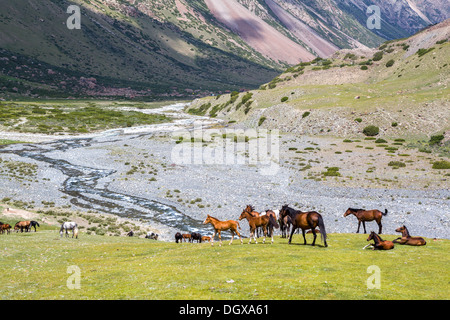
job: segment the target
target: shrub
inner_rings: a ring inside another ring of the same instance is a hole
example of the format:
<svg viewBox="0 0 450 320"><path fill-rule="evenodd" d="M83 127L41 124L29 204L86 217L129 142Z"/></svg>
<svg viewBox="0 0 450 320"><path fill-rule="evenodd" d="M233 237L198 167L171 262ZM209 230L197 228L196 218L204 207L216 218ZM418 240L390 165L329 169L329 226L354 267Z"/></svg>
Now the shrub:
<svg viewBox="0 0 450 320"><path fill-rule="evenodd" d="M406 167L406 164L400 161L390 161L388 164L388 166L396 167L397 168L402 167Z"/></svg>
<svg viewBox="0 0 450 320"><path fill-rule="evenodd" d="M444 135L434 135L436 136L431 136L430 140L429 141L429 145L431 146L435 145L440 144L443 139L444 139Z"/></svg>
<svg viewBox="0 0 450 320"><path fill-rule="evenodd" d="M362 65L360 69L363 70L368 70L368 67L365 65L363 65L363 67Z"/></svg>
<svg viewBox="0 0 450 320"><path fill-rule="evenodd" d="M373 125L368 125L370 126L366 126L363 130L363 134L367 136L375 136L379 134L379 129L378 127Z"/></svg>
<svg viewBox="0 0 450 320"><path fill-rule="evenodd" d="M360 118L356 118L355 121L361 123L362 121L362 119Z"/></svg>
<svg viewBox="0 0 450 320"><path fill-rule="evenodd" d="M433 49L434 51L434 47L430 47L432 48L426 49L422 48L417 51L416 53L417 53L419 57L421 57L426 54L432 51Z"/></svg>
<svg viewBox="0 0 450 320"><path fill-rule="evenodd" d="M381 138L380 138L376 140L375 143L387 143L387 141Z"/></svg>
<svg viewBox="0 0 450 320"><path fill-rule="evenodd" d="M432 168L435 169L450 169L450 162L445 160L441 160L443 161L438 161L434 162Z"/></svg>
<svg viewBox="0 0 450 320"><path fill-rule="evenodd" d="M386 67L392 67L394 65L395 61L393 59L389 60L386 64Z"/></svg>
<svg viewBox="0 0 450 320"><path fill-rule="evenodd" d="M383 57L383 51L379 51L375 53L372 59L374 61L380 61Z"/></svg>
<svg viewBox="0 0 450 320"><path fill-rule="evenodd" d="M288 97L284 96L286 97L282 97L281 100L281 102L284 102L288 100Z"/></svg>
<svg viewBox="0 0 450 320"><path fill-rule="evenodd" d="M337 167L330 167L329 169L328 167L326 172L322 172L322 175L325 176L341 176L341 174L339 172L339 168Z"/></svg>
<svg viewBox="0 0 450 320"><path fill-rule="evenodd" d="M310 113L311 112L307 111L302 114L302 118L304 118L310 115Z"/></svg>
<svg viewBox="0 0 450 320"><path fill-rule="evenodd" d="M393 127L397 127L398 125L398 123L396 122L392 122L391 125Z"/></svg>
<svg viewBox="0 0 450 320"><path fill-rule="evenodd" d="M261 126L264 122L266 119L266 117L261 117L258 122L258 126Z"/></svg>

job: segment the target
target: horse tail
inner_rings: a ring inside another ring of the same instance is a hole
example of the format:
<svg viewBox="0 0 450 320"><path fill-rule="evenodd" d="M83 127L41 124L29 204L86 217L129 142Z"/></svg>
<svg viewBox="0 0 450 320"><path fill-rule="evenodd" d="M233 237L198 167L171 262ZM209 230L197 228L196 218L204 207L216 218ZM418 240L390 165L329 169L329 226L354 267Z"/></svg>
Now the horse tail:
<svg viewBox="0 0 450 320"><path fill-rule="evenodd" d="M278 228L280 227L275 218L271 215L269 215L269 226L274 226L272 227Z"/></svg>
<svg viewBox="0 0 450 320"><path fill-rule="evenodd" d="M236 221L237 225L240 231L241 230L242 230L238 221Z"/></svg>
<svg viewBox="0 0 450 320"><path fill-rule="evenodd" d="M319 215L318 218L318 223L321 235L322 241L324 242L325 246L327 246L326 239L327 237L324 223L323 219L321 215Z"/></svg>
<svg viewBox="0 0 450 320"><path fill-rule="evenodd" d="M38 227L40 227L39 223L37 221L35 222Z"/></svg>
<svg viewBox="0 0 450 320"><path fill-rule="evenodd" d="M381 214L384 216L386 216L388 214L388 210L386 208L384 213Z"/></svg>

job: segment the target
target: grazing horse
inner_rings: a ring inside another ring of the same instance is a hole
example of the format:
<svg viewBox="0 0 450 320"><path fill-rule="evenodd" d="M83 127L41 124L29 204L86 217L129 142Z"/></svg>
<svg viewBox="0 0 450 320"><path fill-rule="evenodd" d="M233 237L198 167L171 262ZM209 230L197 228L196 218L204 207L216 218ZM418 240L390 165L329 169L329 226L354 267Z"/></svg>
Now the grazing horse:
<svg viewBox="0 0 450 320"><path fill-rule="evenodd" d="M183 237L181 233L179 232L178 231L175 235L175 242L178 243L182 243Z"/></svg>
<svg viewBox="0 0 450 320"><path fill-rule="evenodd" d="M346 212L344 213L344 217L348 216L348 215L352 214L356 216L358 220L358 228L356 233L359 233L361 222L362 222L364 229L364 233L368 233L366 231L365 222L367 221L371 221L375 220L379 226L379 230L378 234L382 234L382 226L381 222L382 216L386 216L388 212L386 208L384 213L380 211L375 209L373 210L368 210L360 209L348 208Z"/></svg>
<svg viewBox="0 0 450 320"><path fill-rule="evenodd" d="M255 231L257 227L261 227L263 228L264 236L263 243L265 243L265 241L267 234L267 228L270 226L277 228L279 227L278 223L276 222L276 218L274 218L274 216L270 214L263 215L256 217L252 216L248 211L244 210L241 214L238 220L247 219L250 227L250 239L248 243L250 244L252 240L252 236L254 239L256 244L257 242L255 232ZM274 241L273 236L273 232L272 234L271 239L272 244Z"/></svg>
<svg viewBox="0 0 450 320"><path fill-rule="evenodd" d="M211 242L211 237L207 236L202 236L201 241L204 242Z"/></svg>
<svg viewBox="0 0 450 320"><path fill-rule="evenodd" d="M15 224L14 229L15 230L18 232L19 228L20 229L22 233L24 228L26 233L27 232L28 232L30 228L30 221L20 221Z"/></svg>
<svg viewBox="0 0 450 320"><path fill-rule="evenodd" d="M6 234L9 234L10 233L11 225L7 224L2 224L4 223L0 224L0 233L2 233L3 235L4 231L6 231Z"/></svg>
<svg viewBox="0 0 450 320"><path fill-rule="evenodd" d="M64 222L61 226L60 231L60 235L62 238L64 230L67 238L68 236L68 230L72 230L72 239L75 235L75 238L78 238L78 226L76 222Z"/></svg>
<svg viewBox="0 0 450 320"><path fill-rule="evenodd" d="M191 234L191 242L194 242L196 239L197 243L201 243L202 239L202 238L201 234L194 232L192 233Z"/></svg>
<svg viewBox="0 0 450 320"><path fill-rule="evenodd" d="M314 232L316 227L319 227L322 238L325 247L328 247L326 240L327 236L326 234L324 222L322 216L318 212L312 211L308 212L304 212L291 208L287 205L283 205L282 209L280 211L280 216L284 218L284 217L288 216L291 224L292 224L292 228L289 240L289 244L291 244L293 234L297 228L303 229L302 230L304 241L305 246L306 244L305 230L312 229ZM313 232L314 239L312 244L314 247L317 235Z"/></svg>
<svg viewBox="0 0 450 320"><path fill-rule="evenodd" d="M221 236L221 231L230 230L232 237L230 242L229 245L231 245L233 241L235 233L236 234L238 235L242 245L243 241L239 232L238 232L237 228L241 229L239 224L238 222L233 220L221 221L209 215L207 215L207 217L203 223L204 224L206 224L211 223L214 229L214 232L212 237L211 244L213 246L215 234L218 233L220 243L219 244L220 247L222 245Z"/></svg>
<svg viewBox="0 0 450 320"><path fill-rule="evenodd" d="M380 236L373 231L372 231L367 239L367 241L374 240L374 244L370 244L363 248L364 249L368 246L372 246L373 248L373 250L389 250L394 248L394 244L392 241L382 240Z"/></svg>
<svg viewBox="0 0 450 320"><path fill-rule="evenodd" d="M35 221L30 221L30 226L29 228L31 232L31 227L34 227L36 233L36 226L40 227L39 223Z"/></svg>
<svg viewBox="0 0 450 320"><path fill-rule="evenodd" d="M394 231L398 232L402 232L402 237L396 238L398 239L393 240L393 242L398 244L405 245L419 246L426 245L426 241L421 237L411 237L407 228L403 224L403 226L398 228Z"/></svg>
<svg viewBox="0 0 450 320"><path fill-rule="evenodd" d="M147 239L157 240L159 236L160 235L153 233L155 232L148 232L145 237Z"/></svg>
<svg viewBox="0 0 450 320"><path fill-rule="evenodd" d="M183 241L186 242L192 242L191 235L192 234L182 234Z"/></svg>

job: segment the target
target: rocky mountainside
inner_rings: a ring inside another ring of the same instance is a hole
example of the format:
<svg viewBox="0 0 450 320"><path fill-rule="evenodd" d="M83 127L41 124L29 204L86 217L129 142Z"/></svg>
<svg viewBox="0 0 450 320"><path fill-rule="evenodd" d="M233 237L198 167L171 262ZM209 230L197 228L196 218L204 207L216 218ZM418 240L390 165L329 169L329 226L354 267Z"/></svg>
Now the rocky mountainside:
<svg viewBox="0 0 450 320"><path fill-rule="evenodd" d="M364 128L369 125L377 125L380 129L380 135L399 137L404 136L420 138L450 130L449 78L450 62L450 18L442 23L428 28L406 39L388 41L375 49L346 49L338 51L327 59L316 58L312 62L302 63L288 68L285 72L263 85L259 89L241 93L237 92L220 96L198 99L189 107L188 112L221 118L246 127L259 127L303 134L333 135L340 136L361 136Z"/></svg>
<svg viewBox="0 0 450 320"><path fill-rule="evenodd" d="M254 88L271 79L287 66L311 60L317 56L328 57L339 49L373 47L388 39L407 36L427 25L441 21L449 16L449 3L443 0L409 0L395 1L395 5L388 1L369 1L380 6L382 22L380 30L369 30L366 25L368 0L107 0L0 0L0 99L28 96L34 98L47 97L84 97L171 98L204 96L216 92ZM66 11L71 4L81 7L81 29L67 29L66 22L72 13Z"/></svg>

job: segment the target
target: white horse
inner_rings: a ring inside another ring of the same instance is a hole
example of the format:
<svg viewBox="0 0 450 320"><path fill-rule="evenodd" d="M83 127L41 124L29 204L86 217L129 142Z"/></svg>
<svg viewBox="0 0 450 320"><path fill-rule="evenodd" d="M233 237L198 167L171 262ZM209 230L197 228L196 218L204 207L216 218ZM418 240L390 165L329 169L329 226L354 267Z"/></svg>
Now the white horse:
<svg viewBox="0 0 450 320"><path fill-rule="evenodd" d="M66 237L68 237L68 230L72 230L72 239L75 235L75 238L78 238L78 227L76 222L64 222L61 226L60 231L60 235L62 238L64 229L65 231Z"/></svg>

